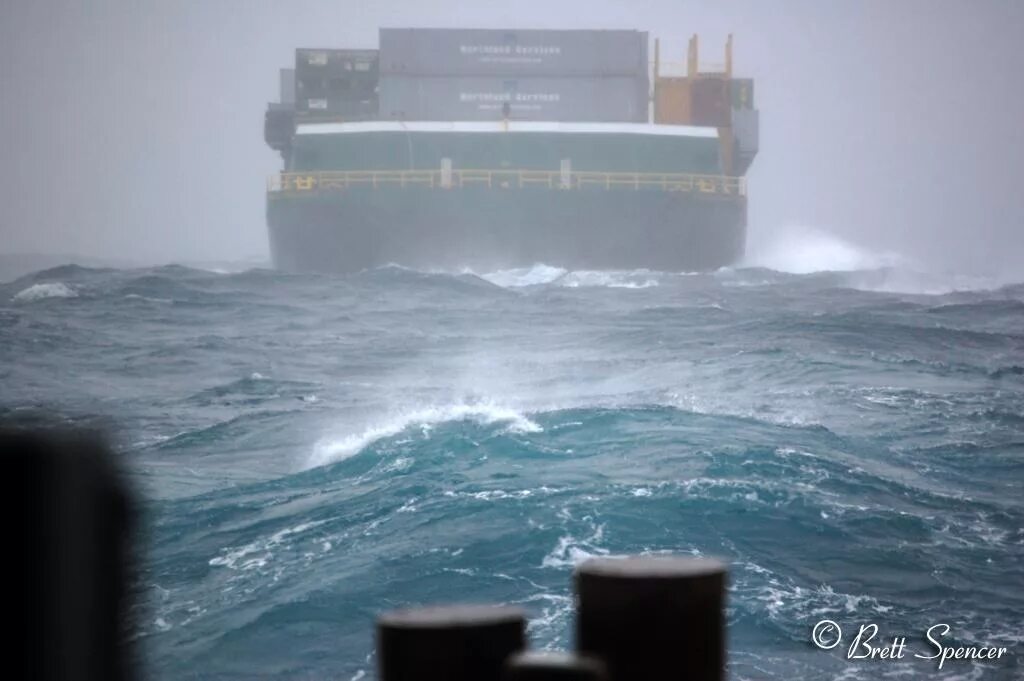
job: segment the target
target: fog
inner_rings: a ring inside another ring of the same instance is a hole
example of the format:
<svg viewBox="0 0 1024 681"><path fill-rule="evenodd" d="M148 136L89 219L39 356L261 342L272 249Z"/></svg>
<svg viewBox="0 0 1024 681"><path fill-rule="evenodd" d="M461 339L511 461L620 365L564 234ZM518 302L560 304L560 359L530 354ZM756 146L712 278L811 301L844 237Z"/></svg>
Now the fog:
<svg viewBox="0 0 1024 681"><path fill-rule="evenodd" d="M750 248L753 261L796 233L826 234L860 252L888 254L923 268L1009 275L1024 270L1024 193L1020 184L1024 171L1023 2L869 1L600 2L477 2L392 0L367 3L320 1L6 2L0 14L0 253L62 253L152 263L267 258L264 181L281 166L279 157L262 142L265 103L277 97L278 69L292 64L295 47L373 47L379 26L451 26L539 28L638 28L662 39L663 59L681 61L689 34L700 33L704 59L717 62L727 33L735 34L734 72L755 79L755 101L761 112L761 151L750 173Z"/></svg>

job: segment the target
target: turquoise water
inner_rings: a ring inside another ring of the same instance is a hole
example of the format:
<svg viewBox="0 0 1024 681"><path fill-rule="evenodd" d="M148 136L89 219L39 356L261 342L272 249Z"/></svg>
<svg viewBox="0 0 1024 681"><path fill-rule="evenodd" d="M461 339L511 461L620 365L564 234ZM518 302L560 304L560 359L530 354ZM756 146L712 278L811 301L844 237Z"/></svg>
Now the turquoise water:
<svg viewBox="0 0 1024 681"><path fill-rule="evenodd" d="M152 678L362 679L375 676L371 625L376 612L410 604L484 600L526 607L533 646L559 648L572 646L571 570L588 556L666 552L720 556L731 563L728 609L730 679L1019 678L1024 585L1024 286L926 294L891 284L906 277L889 269L794 275L763 269L724 270L707 275L571 272L545 267L480 275L425 273L390 267L345 277L301 276L258 270L227 274L178 267L108 270L66 266L0 285L0 417L57 412L76 424L109 426L147 504L140 637ZM913 659L845 660L852 631L875 622L884 637L907 636L907 649L933 655L922 633L936 623L950 624L949 644L1005 646L1009 652L990 664ZM825 618L844 628L844 644L826 652L811 645L812 628Z"/></svg>

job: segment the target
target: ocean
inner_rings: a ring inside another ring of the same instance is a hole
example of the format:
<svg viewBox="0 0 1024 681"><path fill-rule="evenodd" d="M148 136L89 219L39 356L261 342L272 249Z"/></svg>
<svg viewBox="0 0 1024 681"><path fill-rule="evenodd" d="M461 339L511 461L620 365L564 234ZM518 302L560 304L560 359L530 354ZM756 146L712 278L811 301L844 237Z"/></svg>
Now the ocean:
<svg viewBox="0 0 1024 681"><path fill-rule="evenodd" d="M487 273L434 273L387 267L346 276L295 275L260 269L220 273L178 266L110 270L69 265L30 274L0 286L0 418L55 414L73 425L107 428L145 504L138 638L149 679L373 679L373 623L376 613L405 605L459 602L517 603L528 611L534 648L572 648L572 568L587 557L663 553L721 557L730 564L727 604L729 679L738 680L935 678L1008 679L1024 677L1020 656L1024 589L1024 284L954 286L889 267L797 274L751 266L708 273L570 272L547 266ZM1007 653L990 662L913 658L934 653L924 633L939 623L949 625L948 646L1005 646ZM861 625L877 624L876 646L906 636L905 659L846 659L848 644ZM825 619L843 628L843 644L826 650L812 644L812 630Z"/></svg>

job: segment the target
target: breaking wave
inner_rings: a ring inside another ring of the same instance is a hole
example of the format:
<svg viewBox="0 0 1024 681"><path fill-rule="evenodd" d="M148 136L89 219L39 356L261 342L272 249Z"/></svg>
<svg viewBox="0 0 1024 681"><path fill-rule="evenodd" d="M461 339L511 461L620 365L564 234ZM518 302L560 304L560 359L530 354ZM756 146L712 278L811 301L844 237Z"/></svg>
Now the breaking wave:
<svg viewBox="0 0 1024 681"><path fill-rule="evenodd" d="M35 284L22 290L13 296L13 300L19 302L29 302L52 298L69 298L78 297L76 291L67 285L61 282Z"/></svg>
<svg viewBox="0 0 1024 681"><path fill-rule="evenodd" d="M924 280L912 268L833 246L788 261L777 253L753 266L702 273L570 271L546 265L488 273L428 272L389 267L341 276L286 274L262 269L222 275L179 266L116 271L63 266L0 285L0 417L54 409L78 424L116 416L126 460L149 499L148 547L139 583L150 603L140 633L154 678L373 678L373 615L386 607L462 599L524 606L535 647L572 647L572 569L583 559L629 553L719 555L731 562L729 603L730 675L739 681L813 678L876 679L879 665L855 665L808 648L814 621L877 622L885 632L911 634L920 624L953 618L959 641L1009 645L1018 640L1024 597L1006 585L1024 583L1024 513L1019 502L1024 402L1024 284L996 287L940 275ZM1020 670L961 663L952 673L1000 681ZM917 678L934 670L914 663L891 674ZM70 303L48 295L63 287L77 295Z"/></svg>
<svg viewBox="0 0 1024 681"><path fill-rule="evenodd" d="M555 267L543 264L537 264L531 267L500 270L479 275L484 279L496 285L507 288L514 288L550 284L559 280L567 274L567 270L559 267Z"/></svg>
<svg viewBox="0 0 1024 681"><path fill-rule="evenodd" d="M500 270L479 275L483 279L504 288L516 288L546 285L555 285L569 288L590 287L629 288L646 288L658 285L657 274L647 270L623 271L607 271L569 270L544 264L537 264L531 267Z"/></svg>
<svg viewBox="0 0 1024 681"><path fill-rule="evenodd" d="M745 265L752 267L760 267L793 274L808 274L820 272L844 272L899 267L907 264L903 257L895 253L874 252L824 231L810 228L792 226L774 232L758 239L752 237Z"/></svg>
<svg viewBox="0 0 1024 681"><path fill-rule="evenodd" d="M1014 282L1005 278L932 270L898 253L890 251L874 251L822 230L791 226L752 240L743 266L796 275L811 275L825 273L844 274L842 285L864 291L924 295L943 295L960 291L983 291L996 289Z"/></svg>
<svg viewBox="0 0 1024 681"><path fill-rule="evenodd" d="M313 453L305 465L309 468L321 466L340 461L357 454L368 446L384 438L392 437L412 428L421 428L421 434L425 436L433 426L446 422L471 421L481 424L505 423L510 431L526 433L539 432L543 429L526 416L512 409L486 402L480 403L461 403L423 408L405 412L364 429L358 433L326 438L317 443Z"/></svg>

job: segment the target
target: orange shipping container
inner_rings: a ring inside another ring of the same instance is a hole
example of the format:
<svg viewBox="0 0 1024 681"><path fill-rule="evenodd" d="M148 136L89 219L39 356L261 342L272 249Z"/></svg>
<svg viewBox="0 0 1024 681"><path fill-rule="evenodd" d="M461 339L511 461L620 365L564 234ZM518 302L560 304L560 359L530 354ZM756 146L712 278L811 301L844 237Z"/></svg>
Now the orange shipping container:
<svg viewBox="0 0 1024 681"><path fill-rule="evenodd" d="M691 101L690 84L688 78L669 77L657 79L655 89L656 93L655 104L655 123L684 125L691 123Z"/></svg>

